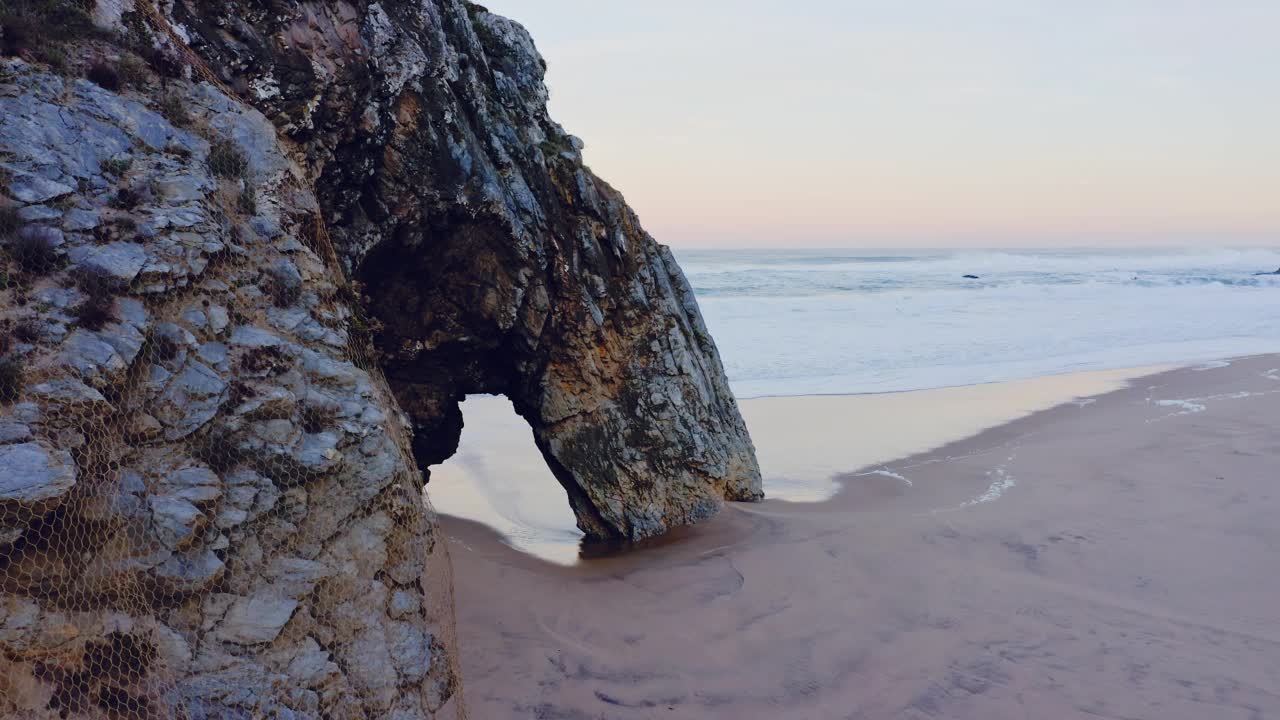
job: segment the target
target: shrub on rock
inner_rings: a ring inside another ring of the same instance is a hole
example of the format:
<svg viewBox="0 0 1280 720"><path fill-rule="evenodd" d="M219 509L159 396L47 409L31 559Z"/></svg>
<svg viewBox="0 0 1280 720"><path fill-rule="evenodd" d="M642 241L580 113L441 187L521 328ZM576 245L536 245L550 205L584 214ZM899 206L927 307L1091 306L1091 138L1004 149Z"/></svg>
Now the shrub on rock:
<svg viewBox="0 0 1280 720"><path fill-rule="evenodd" d="M103 32L95 26L91 16L82 3L74 0L5 0L0 6L0 25L4 30L0 49L6 55L19 55L25 52L39 53L45 50L53 43L98 36Z"/></svg>
<svg viewBox="0 0 1280 720"><path fill-rule="evenodd" d="M6 205L0 205L0 238L8 238L18 231L22 225L22 221L19 215L17 206Z"/></svg>
<svg viewBox="0 0 1280 720"><path fill-rule="evenodd" d="M99 59L92 64L86 73L86 78L106 90L117 91L122 88L122 80L116 67L109 61L105 59Z"/></svg>
<svg viewBox="0 0 1280 720"><path fill-rule="evenodd" d="M114 297L118 287L118 281L108 273L98 268L90 266L79 269L76 273L77 285L86 297L72 311L78 325L89 330L98 330L114 319Z"/></svg>
<svg viewBox="0 0 1280 720"><path fill-rule="evenodd" d="M231 178L243 178L248 171L248 160L246 155L234 142L227 140L216 140L211 145L207 161L208 168L216 177Z"/></svg>
<svg viewBox="0 0 1280 720"><path fill-rule="evenodd" d="M118 76L123 86L138 89L145 88L149 73L147 65L139 58L131 54L126 54L121 56L116 68Z"/></svg>
<svg viewBox="0 0 1280 720"><path fill-rule="evenodd" d="M7 244L8 253L22 270L35 275L42 275L53 271L59 264L57 246L60 239L59 233L52 228L41 226L28 226L22 228L12 235Z"/></svg>

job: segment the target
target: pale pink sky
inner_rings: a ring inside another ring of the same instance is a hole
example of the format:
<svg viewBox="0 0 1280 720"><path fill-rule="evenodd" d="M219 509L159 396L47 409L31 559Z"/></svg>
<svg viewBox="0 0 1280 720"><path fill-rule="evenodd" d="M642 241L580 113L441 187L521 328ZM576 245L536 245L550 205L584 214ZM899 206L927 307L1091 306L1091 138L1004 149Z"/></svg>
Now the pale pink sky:
<svg viewBox="0 0 1280 720"><path fill-rule="evenodd" d="M1280 3L1273 0L877 0L646 0L487 0L486 5L527 25L548 61L553 116L586 142L585 158L596 172L622 190L658 240L677 246L834 246L1279 244L1280 227Z"/></svg>

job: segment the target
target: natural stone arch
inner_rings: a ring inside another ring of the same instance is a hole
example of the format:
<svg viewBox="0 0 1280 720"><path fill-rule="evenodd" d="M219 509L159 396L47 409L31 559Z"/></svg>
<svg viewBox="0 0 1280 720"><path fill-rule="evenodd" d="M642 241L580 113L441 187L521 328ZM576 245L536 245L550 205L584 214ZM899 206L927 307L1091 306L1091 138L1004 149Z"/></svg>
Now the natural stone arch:
<svg viewBox="0 0 1280 720"><path fill-rule="evenodd" d="M335 252L368 295L368 311L384 328L376 337L383 367L415 427L414 447L422 466L453 453L461 420L457 404L467 392L505 393L529 422L550 466L566 490L583 530L591 537L637 539L710 516L724 499L752 500L763 494L754 451L694 297L670 253L647 234L620 194L585 168L580 142L548 117L544 62L524 28L473 3L438 0L431 2L352 3L335 12L278 14L257 8L251 18L229 18L206 4L177 2L175 16L199 36L200 51L217 68L233 69L240 82L272 85L255 102L307 159ZM324 98L323 113L311 112L316 98Z"/></svg>
<svg viewBox="0 0 1280 720"><path fill-rule="evenodd" d="M0 58L0 137L6 210L18 202L35 228L39 260L33 302L0 292L0 320L22 323L21 360L0 398L4 469L12 474L0 506L0 676L25 679L20 717L57 717L70 707L115 713L123 703L158 717L359 716L417 718L465 714L452 662L449 563L406 445L424 458L453 452L461 395L488 387L516 399L591 534L632 539L707 516L721 500L758 497L759 477L749 440L692 297L669 254L646 235L619 195L585 169L578 142L547 117L542 60L520 26L460 0L136 2L108 39L44 18L26 27L59 30L73 62L127 61L142 82L116 91L19 58ZM397 394L416 425L412 442L367 347L368 325L347 281L364 279L371 310L388 328L376 336ZM71 10L69 1L24 4L40 12ZM148 659L103 667L103 654ZM0 691L0 715L15 709Z"/></svg>
<svg viewBox="0 0 1280 720"><path fill-rule="evenodd" d="M357 273L367 293L369 311L380 322L379 345L388 379L415 427L414 450L421 468L441 462L455 452L463 422L458 405L469 393L505 394L530 427L549 468L565 490L580 527L590 538L634 540L713 515L722 499L751 500L760 497L759 476L751 444L688 285L667 250L643 234L618 246L595 240L565 247L556 241L541 247L515 241L515 232L498 217L447 223L376 246L364 259Z"/></svg>

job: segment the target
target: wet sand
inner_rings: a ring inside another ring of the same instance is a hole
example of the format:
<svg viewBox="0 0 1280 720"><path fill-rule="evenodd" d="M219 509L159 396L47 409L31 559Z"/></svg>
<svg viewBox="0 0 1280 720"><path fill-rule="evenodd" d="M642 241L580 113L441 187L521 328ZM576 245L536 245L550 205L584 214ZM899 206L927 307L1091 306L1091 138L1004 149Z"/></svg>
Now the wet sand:
<svg viewBox="0 0 1280 720"><path fill-rule="evenodd" d="M876 464L927 451L1060 404L1122 388L1129 380L1170 368L1151 367L1074 373L998 383L879 394L771 397L740 400L741 410L754 439L768 498L795 501L821 501L833 497L840 486L836 477L858 468L884 474ZM477 521L496 529L514 548L566 566L578 563L582 534L564 496L536 447L528 426L504 397L474 396L462 404L466 424L457 453L444 464L431 468L430 500L442 513Z"/></svg>
<svg viewBox="0 0 1280 720"><path fill-rule="evenodd" d="M454 569L463 680L469 714L476 718L1044 718L1257 719L1280 717L1280 522L1280 357L1263 355L1214 368L1169 370L1087 403L1067 403L921 455L843 476L837 494L826 502L731 505L714 521L624 555L561 566L515 551L496 532L475 522L446 517Z"/></svg>

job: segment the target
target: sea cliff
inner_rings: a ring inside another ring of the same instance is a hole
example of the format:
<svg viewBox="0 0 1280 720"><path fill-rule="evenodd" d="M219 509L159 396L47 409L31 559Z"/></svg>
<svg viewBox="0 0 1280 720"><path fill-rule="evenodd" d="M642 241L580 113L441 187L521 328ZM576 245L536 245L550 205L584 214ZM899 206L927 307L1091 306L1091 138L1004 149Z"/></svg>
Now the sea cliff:
<svg viewBox="0 0 1280 720"><path fill-rule="evenodd" d="M458 404L468 393L505 393L524 417L588 537L629 542L710 517L724 500L758 500L762 490L753 448L689 286L669 252L646 233L619 193L584 167L579 142L548 117L543 62L525 29L476 5L448 0L349 2L19 0L0 7L0 323L0 715L16 717L450 717L464 714L454 659L449 561L429 504L429 467L453 453L463 426Z"/></svg>

